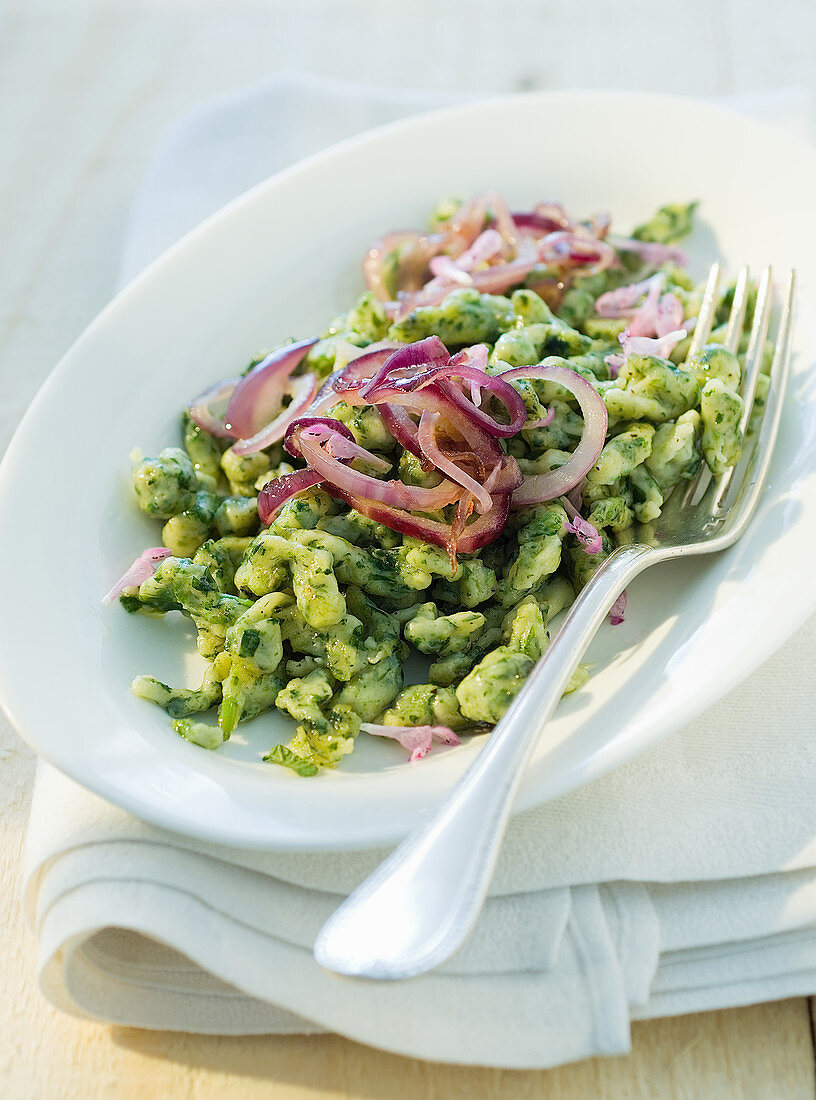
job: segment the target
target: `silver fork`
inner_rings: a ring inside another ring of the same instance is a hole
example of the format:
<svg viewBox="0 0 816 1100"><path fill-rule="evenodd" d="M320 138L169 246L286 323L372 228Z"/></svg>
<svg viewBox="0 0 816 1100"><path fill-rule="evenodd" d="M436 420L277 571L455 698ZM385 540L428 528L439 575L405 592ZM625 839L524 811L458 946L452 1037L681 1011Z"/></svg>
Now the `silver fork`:
<svg viewBox="0 0 816 1100"><path fill-rule="evenodd" d="M730 547L746 530L759 498L777 435L788 372L795 275L790 272L776 342L768 400L755 443L740 463L712 482L705 465L685 493L674 492L654 526L654 540L619 547L603 563L579 595L547 651L474 762L429 819L414 831L335 912L317 936L313 953L319 964L338 973L381 979L405 978L428 971L451 957L472 930L484 902L515 793L525 765L583 653L618 596L635 577L650 565L692 554L714 553ZM765 270L760 285L741 387L745 408L741 427L747 432L772 305L770 268ZM708 280L691 350L701 349L709 336L715 312L721 270L714 264ZM749 286L747 267L739 275L726 336L726 345L735 352L742 331Z"/></svg>

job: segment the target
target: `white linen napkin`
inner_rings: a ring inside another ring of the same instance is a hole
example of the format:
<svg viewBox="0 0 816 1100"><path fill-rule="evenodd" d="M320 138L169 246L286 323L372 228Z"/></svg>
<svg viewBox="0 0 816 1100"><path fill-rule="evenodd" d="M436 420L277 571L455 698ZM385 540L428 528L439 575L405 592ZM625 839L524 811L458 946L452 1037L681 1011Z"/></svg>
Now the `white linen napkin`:
<svg viewBox="0 0 816 1100"><path fill-rule="evenodd" d="M629 1020L816 993L816 618L743 684L700 718L629 765L567 796L512 819L489 899L474 935L452 961L433 974L393 984L341 979L320 970L310 954L315 933L334 907L385 855L382 851L317 854L258 853L197 842L145 825L43 764L38 772L27 842L24 894L25 914L38 940L41 989L55 1005L74 1014L140 1027L232 1034L331 1030L384 1049L440 1061L527 1068L629 1050ZM122 274L130 277L188 228L246 187L313 149L377 123L432 105L430 98L286 76L203 106L173 130L156 155L132 215ZM808 114L805 96L783 91L748 106L802 131Z"/></svg>

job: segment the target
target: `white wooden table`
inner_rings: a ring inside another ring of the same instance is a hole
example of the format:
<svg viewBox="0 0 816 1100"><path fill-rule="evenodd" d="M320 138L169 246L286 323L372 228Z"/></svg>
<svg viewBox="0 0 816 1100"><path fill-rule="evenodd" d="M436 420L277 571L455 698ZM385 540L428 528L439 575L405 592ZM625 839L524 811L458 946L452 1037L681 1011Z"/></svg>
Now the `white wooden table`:
<svg viewBox="0 0 816 1100"><path fill-rule="evenodd" d="M687 0L684 5L648 0L617 4L602 0L501 0L410 0L305 0L261 3L256 0L145 0L3 0L0 16L0 448L5 446L23 410L50 369L109 297L115 275L126 212L150 148L169 120L200 99L286 67L387 84L503 91L536 87L612 86L711 94L798 85L816 92L816 4L804 0ZM383 1054L336 1037L208 1038L104 1027L63 1017L42 1001L34 985L34 946L23 925L18 901L21 853L35 762L4 721L0 721L0 1095L11 1100L116 1097L363 1097L606 1098L813 1098L816 1094L809 1005L805 999L635 1025L632 1056L539 1072L463 1070Z"/></svg>

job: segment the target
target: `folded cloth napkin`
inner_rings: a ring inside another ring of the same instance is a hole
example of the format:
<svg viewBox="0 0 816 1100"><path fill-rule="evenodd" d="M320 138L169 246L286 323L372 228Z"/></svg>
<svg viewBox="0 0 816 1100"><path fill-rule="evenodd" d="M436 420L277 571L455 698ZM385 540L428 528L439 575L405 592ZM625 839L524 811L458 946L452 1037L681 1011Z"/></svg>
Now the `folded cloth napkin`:
<svg viewBox="0 0 816 1100"><path fill-rule="evenodd" d="M628 1051L630 1020L754 1002L816 992L816 618L743 684L700 718L629 765L573 793L512 819L486 908L471 939L453 960L433 974L398 983L374 983L329 976L311 958L313 936L333 909L384 857L383 850L316 854L265 853L220 847L153 829L86 791L47 765L38 771L27 843L23 905L38 941L41 988L55 1005L77 1015L139 1027L230 1034L333 1031L387 1050L433 1060L523 1068ZM172 132L157 154L135 207L122 268L127 278L204 215L278 167L332 140L430 105L429 98L284 76L202 107ZM805 122L807 103L795 92L750 104L760 114Z"/></svg>

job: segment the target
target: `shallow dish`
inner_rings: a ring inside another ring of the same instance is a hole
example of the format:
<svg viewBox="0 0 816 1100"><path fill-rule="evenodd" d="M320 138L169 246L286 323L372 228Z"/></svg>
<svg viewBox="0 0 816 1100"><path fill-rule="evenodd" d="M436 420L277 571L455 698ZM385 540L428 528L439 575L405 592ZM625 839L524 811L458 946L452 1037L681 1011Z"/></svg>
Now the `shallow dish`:
<svg viewBox="0 0 816 1100"><path fill-rule="evenodd" d="M129 693L130 679L143 671L177 683L181 677L178 621L131 620L118 606L103 608L99 598L143 546L156 543L156 526L137 511L130 489L128 452L136 444L148 454L176 437L175 413L209 382L229 374L257 350L291 335L303 339L352 302L362 286L359 263L368 242L393 227L422 224L437 198L449 192L497 188L517 207L554 197L579 214L609 209L617 229L628 229L664 202L699 197L701 224L690 245L698 274L718 254L732 271L743 262L798 268L801 288L792 384L768 487L750 531L735 548L710 560L662 566L631 587L626 624L602 629L587 658L596 665L588 686L562 702L523 781L516 809L530 808L617 767L687 722L754 670L816 607L811 555L816 537L816 395L811 373L816 353L816 323L808 311L816 289L816 259L808 235L816 184L816 153L787 136L738 115L690 101L627 93L541 93L448 109L398 123L337 146L274 177L227 207L163 256L113 301L65 356L25 415L0 469L0 696L14 724L34 749L81 783L153 824L221 843L265 848L333 849L389 843L403 836L434 804L479 750L481 737L410 766L398 746L365 736L340 770L308 781L259 760L262 752L292 733L287 721L271 714L241 728L223 749L211 754L179 739L163 712ZM630 126L649 141L629 140Z"/></svg>

